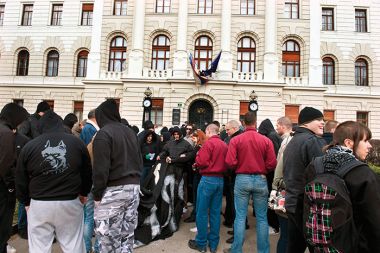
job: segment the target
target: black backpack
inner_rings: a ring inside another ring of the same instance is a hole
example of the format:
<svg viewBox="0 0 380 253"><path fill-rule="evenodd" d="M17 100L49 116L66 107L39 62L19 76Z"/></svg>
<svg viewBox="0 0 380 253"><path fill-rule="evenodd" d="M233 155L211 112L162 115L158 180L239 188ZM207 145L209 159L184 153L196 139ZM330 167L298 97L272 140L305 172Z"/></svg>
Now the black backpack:
<svg viewBox="0 0 380 253"><path fill-rule="evenodd" d="M357 248L359 236L354 222L352 205L349 192L343 178L348 173L356 167L363 165L362 162L355 160L338 168L334 171L325 171L322 161L323 157L317 157L309 165L307 169L306 184L304 190L303 230L307 243L314 248L314 253L345 253L354 252Z"/></svg>

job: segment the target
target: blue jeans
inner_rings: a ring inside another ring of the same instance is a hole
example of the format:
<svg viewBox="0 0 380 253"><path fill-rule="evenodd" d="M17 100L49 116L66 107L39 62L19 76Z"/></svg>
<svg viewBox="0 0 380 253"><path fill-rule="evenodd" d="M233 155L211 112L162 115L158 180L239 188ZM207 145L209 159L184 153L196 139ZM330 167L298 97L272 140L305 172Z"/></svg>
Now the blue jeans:
<svg viewBox="0 0 380 253"><path fill-rule="evenodd" d="M280 237L277 244L277 253L286 253L288 240L288 219L282 216L278 215L278 218L280 226Z"/></svg>
<svg viewBox="0 0 380 253"><path fill-rule="evenodd" d="M26 230L27 228L27 216L25 208L25 205L19 202L18 209L18 230Z"/></svg>
<svg viewBox="0 0 380 253"><path fill-rule="evenodd" d="M202 248L206 248L208 242L211 250L216 250L219 243L220 235L219 237L220 227L220 214L222 205L223 187L223 177L216 177L202 176L201 180L198 186L197 198L196 219L196 224L198 232L195 238L197 245ZM209 219L210 225L210 229L208 233L208 221ZM208 219L208 215L210 216Z"/></svg>
<svg viewBox="0 0 380 253"><path fill-rule="evenodd" d="M257 241L257 253L269 253L269 231L267 217L267 205L268 191L266 177L262 175L238 174L236 177L234 191L235 212L234 231L234 240L231 248L231 252L236 253L242 253L242 247L244 242L245 232L245 223L249 201L252 194L256 219Z"/></svg>
<svg viewBox="0 0 380 253"><path fill-rule="evenodd" d="M88 194L88 199L85 205L84 206L84 239L86 248L86 252L88 252L92 250L92 239L94 228L94 205L95 205L92 192ZM94 252L99 252L98 247L98 243L96 239L94 247Z"/></svg>

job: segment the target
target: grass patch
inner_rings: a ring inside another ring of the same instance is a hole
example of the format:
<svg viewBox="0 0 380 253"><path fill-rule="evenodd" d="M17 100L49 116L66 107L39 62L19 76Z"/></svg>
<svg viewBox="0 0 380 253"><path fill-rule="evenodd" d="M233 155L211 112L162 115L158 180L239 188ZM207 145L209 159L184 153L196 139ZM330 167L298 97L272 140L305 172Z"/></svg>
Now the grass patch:
<svg viewBox="0 0 380 253"><path fill-rule="evenodd" d="M380 175L380 166L377 166L373 164L368 164L369 166L376 174Z"/></svg>

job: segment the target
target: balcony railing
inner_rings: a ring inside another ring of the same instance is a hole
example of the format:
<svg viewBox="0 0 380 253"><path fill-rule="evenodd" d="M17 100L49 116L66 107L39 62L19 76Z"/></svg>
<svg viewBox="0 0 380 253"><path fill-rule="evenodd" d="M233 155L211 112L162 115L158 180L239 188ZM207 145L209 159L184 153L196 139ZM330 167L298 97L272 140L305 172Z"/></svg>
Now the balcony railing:
<svg viewBox="0 0 380 253"><path fill-rule="evenodd" d="M233 80L243 82L258 82L263 81L263 73L262 71L252 72L243 72L233 71Z"/></svg>
<svg viewBox="0 0 380 253"><path fill-rule="evenodd" d="M300 86L307 85L308 81L308 78L306 77L290 77L284 76L284 81L287 85L292 86Z"/></svg>
<svg viewBox="0 0 380 253"><path fill-rule="evenodd" d="M173 76L173 72L171 69L163 70L153 70L148 68L144 68L143 71L143 77L146 78L164 79L170 78Z"/></svg>
<svg viewBox="0 0 380 253"><path fill-rule="evenodd" d="M119 80L124 77L124 72L108 71L104 71L106 72L101 72L100 77L100 79L109 80Z"/></svg>

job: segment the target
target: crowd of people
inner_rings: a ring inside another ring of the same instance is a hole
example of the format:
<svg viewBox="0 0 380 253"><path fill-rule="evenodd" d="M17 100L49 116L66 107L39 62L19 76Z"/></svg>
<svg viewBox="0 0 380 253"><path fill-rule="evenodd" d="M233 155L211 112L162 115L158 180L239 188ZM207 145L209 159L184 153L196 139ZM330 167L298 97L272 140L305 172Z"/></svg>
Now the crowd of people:
<svg viewBox="0 0 380 253"><path fill-rule="evenodd" d="M277 119L275 128L269 118L257 125L256 111L246 113L242 121L232 120L221 126L218 121L210 122L203 131L192 124L163 128L158 132L151 121L146 121L141 132L121 117L116 102L110 98L89 112L86 120L79 122L75 114L71 113L62 118L53 111L46 102L39 103L35 113L30 114L22 107L12 102L4 106L0 114L0 253L7 253L7 242L11 236L13 216L18 199L18 232L21 238L28 240L29 253L50 253L55 240L66 253L79 252L133 252L133 248L170 236L179 229L181 221L195 224L195 238L189 236L188 247L199 252L218 252L221 224L231 228L230 248L224 249L224 253L241 253L248 229L248 208L251 202L256 219L257 253L270 253L269 235L280 233L276 253L304 253L307 247L313 253L325 252L366 253L380 252L380 190L379 179L364 161L370 150L371 131L361 123L353 122L324 121L323 114L313 107L305 107L300 111L296 127L287 116ZM347 203L344 209L339 209L343 200ZM221 209L225 195L225 209ZM333 181L335 175L341 179ZM221 222L221 212L225 218Z"/></svg>

